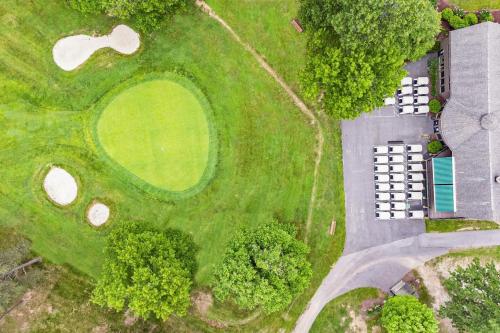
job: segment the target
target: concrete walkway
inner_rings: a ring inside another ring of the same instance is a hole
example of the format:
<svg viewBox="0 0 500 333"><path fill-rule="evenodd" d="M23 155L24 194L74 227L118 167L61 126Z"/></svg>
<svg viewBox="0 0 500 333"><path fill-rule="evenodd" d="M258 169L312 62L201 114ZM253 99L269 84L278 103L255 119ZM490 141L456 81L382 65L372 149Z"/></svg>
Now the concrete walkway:
<svg viewBox="0 0 500 333"><path fill-rule="evenodd" d="M343 256L338 260L320 286L297 322L293 333L307 333L324 306L333 299L351 290L362 287L375 287L387 291L409 271L429 260L447 253L451 250L492 246L500 246L500 230L486 231L459 232L449 233L427 233L386 244L370 248Z"/></svg>

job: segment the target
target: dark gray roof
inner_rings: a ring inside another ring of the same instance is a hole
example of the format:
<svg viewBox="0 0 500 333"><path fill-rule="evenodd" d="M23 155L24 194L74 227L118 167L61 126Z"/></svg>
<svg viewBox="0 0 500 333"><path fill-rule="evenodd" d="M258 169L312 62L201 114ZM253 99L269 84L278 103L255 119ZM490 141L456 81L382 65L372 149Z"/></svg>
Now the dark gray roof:
<svg viewBox="0 0 500 333"><path fill-rule="evenodd" d="M495 182L495 177L500 175L500 25L495 23L487 22L451 32L449 37L450 47L450 98L445 107L441 120L441 130L445 141L452 151L455 161L455 171L457 215L469 218L495 220L500 221L500 184Z"/></svg>

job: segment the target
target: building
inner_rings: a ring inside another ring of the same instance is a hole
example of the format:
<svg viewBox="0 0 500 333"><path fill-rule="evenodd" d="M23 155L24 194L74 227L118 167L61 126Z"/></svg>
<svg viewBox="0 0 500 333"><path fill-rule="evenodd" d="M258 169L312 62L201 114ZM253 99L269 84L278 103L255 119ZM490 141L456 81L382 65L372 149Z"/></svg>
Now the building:
<svg viewBox="0 0 500 333"><path fill-rule="evenodd" d="M488 22L449 32L449 37L442 41L439 56L439 92L446 102L439 121L439 131L443 140L452 152L445 160L435 158L432 162L433 175L429 189L434 201L434 211L439 212L448 212L454 217L500 221L500 24Z"/></svg>

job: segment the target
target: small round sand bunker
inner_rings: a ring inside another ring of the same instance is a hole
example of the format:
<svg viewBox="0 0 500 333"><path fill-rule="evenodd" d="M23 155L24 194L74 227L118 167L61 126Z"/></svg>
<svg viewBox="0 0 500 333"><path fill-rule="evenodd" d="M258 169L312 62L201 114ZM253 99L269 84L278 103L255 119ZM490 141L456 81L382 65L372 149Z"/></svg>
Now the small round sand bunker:
<svg viewBox="0 0 500 333"><path fill-rule="evenodd" d="M44 189L51 200L57 204L63 206L71 204L75 200L77 196L78 191L78 187L75 178L65 170L59 167L52 167L45 177L43 185Z"/></svg>
<svg viewBox="0 0 500 333"><path fill-rule="evenodd" d="M88 220L92 225L97 227L102 225L108 221L110 213L110 210L108 206L100 202L94 201L90 206L87 211L87 218Z"/></svg>

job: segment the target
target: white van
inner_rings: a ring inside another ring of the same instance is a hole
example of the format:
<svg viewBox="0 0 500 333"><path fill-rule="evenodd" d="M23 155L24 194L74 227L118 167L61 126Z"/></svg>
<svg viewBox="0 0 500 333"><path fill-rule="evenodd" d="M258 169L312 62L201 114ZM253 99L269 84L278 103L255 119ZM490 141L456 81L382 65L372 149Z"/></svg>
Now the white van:
<svg viewBox="0 0 500 333"><path fill-rule="evenodd" d="M403 96L399 98L398 99L398 104L401 106L406 105L410 105L414 104L414 100L413 96Z"/></svg>
<svg viewBox="0 0 500 333"><path fill-rule="evenodd" d="M406 146L409 153L418 153L422 152L423 148L422 145L418 144L410 144Z"/></svg>
<svg viewBox="0 0 500 333"><path fill-rule="evenodd" d="M391 164L389 167L390 172L392 173L392 172L396 173L400 173L404 172L404 165L402 164Z"/></svg>
<svg viewBox="0 0 500 333"><path fill-rule="evenodd" d="M411 86L404 86L397 90L397 93L398 97L401 96L407 95L411 95L413 94L413 90Z"/></svg>
<svg viewBox="0 0 500 333"><path fill-rule="evenodd" d="M408 154L408 158L407 156L408 162L422 162L424 159L422 154Z"/></svg>
<svg viewBox="0 0 500 333"><path fill-rule="evenodd" d="M405 181L405 177L404 174L398 173L392 173L394 174L390 174L389 178L391 182L403 182Z"/></svg>
<svg viewBox="0 0 500 333"><path fill-rule="evenodd" d="M414 96L413 104L418 105L427 105L429 102L429 97L427 96Z"/></svg>
<svg viewBox="0 0 500 333"><path fill-rule="evenodd" d="M389 148L389 153L394 154L400 154L404 153L405 149L403 145L390 145Z"/></svg>
<svg viewBox="0 0 500 333"><path fill-rule="evenodd" d="M383 211L379 211L381 212L376 212L375 215L377 219L384 220L389 220L391 218L391 214L389 212Z"/></svg>
<svg viewBox="0 0 500 333"><path fill-rule="evenodd" d="M374 146L373 149L374 154L387 154L389 150L388 146Z"/></svg>
<svg viewBox="0 0 500 333"><path fill-rule="evenodd" d="M377 173L388 173L389 169L389 166L387 165L375 165L374 172Z"/></svg>
<svg viewBox="0 0 500 333"><path fill-rule="evenodd" d="M392 163L404 163L404 157L401 155L390 155L389 158L389 162Z"/></svg>
<svg viewBox="0 0 500 333"><path fill-rule="evenodd" d="M375 190L378 191L388 191L390 190L390 186L389 183L376 183L375 186Z"/></svg>
<svg viewBox="0 0 500 333"><path fill-rule="evenodd" d="M422 86L429 85L429 77L417 77L417 78L413 80L413 85L418 86Z"/></svg>
<svg viewBox="0 0 500 333"><path fill-rule="evenodd" d="M408 200L421 200L423 199L423 195L422 192L408 192Z"/></svg>
<svg viewBox="0 0 500 333"><path fill-rule="evenodd" d="M404 211L408 208L407 207L406 203L402 202L395 202L391 203L391 210Z"/></svg>
<svg viewBox="0 0 500 333"><path fill-rule="evenodd" d="M389 182L389 175L387 174L377 174L373 177L375 178L375 182L383 182L381 183Z"/></svg>
<svg viewBox="0 0 500 333"><path fill-rule="evenodd" d="M424 190L424 186L423 183L408 183L408 187L409 191L422 191Z"/></svg>
<svg viewBox="0 0 500 333"><path fill-rule="evenodd" d="M399 106L398 111L399 115L409 114L413 114L415 112L415 108L411 105L405 105L400 107Z"/></svg>
<svg viewBox="0 0 500 333"><path fill-rule="evenodd" d="M426 86L418 86L420 87L416 87L413 91L413 94L416 95L426 96L429 95L429 88Z"/></svg>
<svg viewBox="0 0 500 333"><path fill-rule="evenodd" d="M406 199L406 195L405 193L401 193L395 192L397 193L390 193L390 196L391 200L396 201L405 201Z"/></svg>
<svg viewBox="0 0 500 333"><path fill-rule="evenodd" d="M423 219L424 217L424 212L422 211L409 211L409 218L412 219Z"/></svg>
<svg viewBox="0 0 500 333"><path fill-rule="evenodd" d="M377 164L387 164L389 161L389 157L385 155L374 156L374 163Z"/></svg>
<svg viewBox="0 0 500 333"><path fill-rule="evenodd" d="M430 111L430 109L428 105L419 105L414 108L414 114L417 115L424 114L428 114Z"/></svg>
<svg viewBox="0 0 500 333"><path fill-rule="evenodd" d="M422 164L420 163L416 164L408 164L408 171L411 172L423 172L424 170L424 168Z"/></svg>
<svg viewBox="0 0 500 333"><path fill-rule="evenodd" d="M404 191L405 189L405 184L403 183L391 183L390 186L390 191Z"/></svg>
<svg viewBox="0 0 500 333"><path fill-rule="evenodd" d="M413 182L419 182L424 181L424 177L422 173L410 173L407 175L408 181Z"/></svg>
<svg viewBox="0 0 500 333"><path fill-rule="evenodd" d="M390 200L390 196L389 193L380 192L376 192L375 197L376 200L379 201L388 201Z"/></svg>
<svg viewBox="0 0 500 333"><path fill-rule="evenodd" d="M377 202L376 205L376 210L381 211L390 211L390 204L387 202Z"/></svg>

